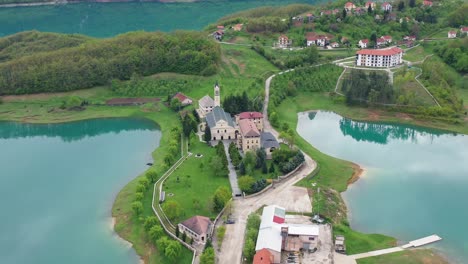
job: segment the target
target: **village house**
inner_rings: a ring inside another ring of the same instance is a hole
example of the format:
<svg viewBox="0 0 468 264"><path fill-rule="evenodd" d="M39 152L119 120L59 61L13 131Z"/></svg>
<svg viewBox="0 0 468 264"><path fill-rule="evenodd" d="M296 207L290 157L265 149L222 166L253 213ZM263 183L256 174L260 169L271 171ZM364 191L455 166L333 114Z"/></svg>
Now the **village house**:
<svg viewBox="0 0 468 264"><path fill-rule="evenodd" d="M286 35L282 35L280 36L279 36L277 45L278 45L279 48L287 48L291 46L292 42Z"/></svg>
<svg viewBox="0 0 468 264"><path fill-rule="evenodd" d="M235 25L231 28L235 31L241 31L243 27L243 24L237 24Z"/></svg>
<svg viewBox="0 0 468 264"><path fill-rule="evenodd" d="M272 263L281 263L281 252L284 251L289 251L287 252L313 249L318 247L318 241L319 229L317 225L297 224L291 224L285 223L286 213L284 208L275 205L272 205L264 207L263 211L255 250L257 254L261 254L260 251L266 249L272 257Z"/></svg>
<svg viewBox="0 0 468 264"><path fill-rule="evenodd" d="M218 25L217 28L217 30L225 32L224 31L225 27L222 25Z"/></svg>
<svg viewBox="0 0 468 264"><path fill-rule="evenodd" d="M384 43L388 44L392 43L392 36L388 35L383 36L381 38L386 42Z"/></svg>
<svg viewBox="0 0 468 264"><path fill-rule="evenodd" d="M461 27L460 30L461 34L467 34L468 36L468 27Z"/></svg>
<svg viewBox="0 0 468 264"><path fill-rule="evenodd" d="M367 10L363 8L359 7L358 7L354 10L354 14L359 15L357 16L363 15L367 13Z"/></svg>
<svg viewBox="0 0 468 264"><path fill-rule="evenodd" d="M393 48L381 49L366 49L360 50L356 52L356 66L377 67L392 67L404 63L402 58L403 54L403 50L397 47L391 47Z"/></svg>
<svg viewBox="0 0 468 264"><path fill-rule="evenodd" d="M455 31L448 31L448 38L456 38L457 32Z"/></svg>
<svg viewBox="0 0 468 264"><path fill-rule="evenodd" d="M406 41L416 41L416 36L405 36L403 39Z"/></svg>
<svg viewBox="0 0 468 264"><path fill-rule="evenodd" d="M307 21L308 23L313 22L315 18L314 14L310 13L309 13L305 16L307 17Z"/></svg>
<svg viewBox="0 0 468 264"><path fill-rule="evenodd" d="M219 40L217 41L221 41L224 35L224 31L220 30L218 30L214 32L213 35L214 39Z"/></svg>
<svg viewBox="0 0 468 264"><path fill-rule="evenodd" d="M241 119L238 124L239 126L240 133L240 137L238 137L238 145L239 147L244 153L251 150L256 150L260 148L261 144L261 137L260 139L261 134L256 125L251 119Z"/></svg>
<svg viewBox="0 0 468 264"><path fill-rule="evenodd" d="M378 46L382 46L386 44L387 43L385 39L383 38L377 38L376 41L376 45Z"/></svg>
<svg viewBox="0 0 468 264"><path fill-rule="evenodd" d="M423 6L426 7L432 7L433 6L433 2L432 1L424 0L423 2Z"/></svg>
<svg viewBox="0 0 468 264"><path fill-rule="evenodd" d="M392 11L392 6L389 2L385 2L381 5L381 9L384 11L390 11L388 12Z"/></svg>
<svg viewBox="0 0 468 264"><path fill-rule="evenodd" d="M397 19L397 15L394 11L393 13L391 13L386 16L386 20L389 21L396 21Z"/></svg>
<svg viewBox="0 0 468 264"><path fill-rule="evenodd" d="M339 44L336 42L334 42L329 45L333 48L339 48Z"/></svg>
<svg viewBox="0 0 468 264"><path fill-rule="evenodd" d="M210 238L212 231L212 223L208 217L200 216L194 216L178 224L179 231L186 234L188 238L192 238L195 242L203 244Z"/></svg>
<svg viewBox="0 0 468 264"><path fill-rule="evenodd" d="M179 92L177 93L173 96L173 99L177 99L181 104L183 106L189 105L192 104L193 101L189 98L183 94Z"/></svg>
<svg viewBox="0 0 468 264"><path fill-rule="evenodd" d="M349 12L356 8L357 7L353 4L355 3L350 2L346 2L348 3L345 3L344 8L347 12Z"/></svg>
<svg viewBox="0 0 468 264"><path fill-rule="evenodd" d="M363 39L359 41L358 46L361 48L367 48L369 41L368 39Z"/></svg>
<svg viewBox="0 0 468 264"><path fill-rule="evenodd" d="M365 5L366 9L370 8L368 7L370 6L372 10L374 10L376 6L377 5L373 2L371 1L367 1Z"/></svg>
<svg viewBox="0 0 468 264"><path fill-rule="evenodd" d="M306 35L307 46L311 46L314 45L323 47L329 44L329 42L330 36L325 35L321 34L320 35L315 33L316 32L308 32Z"/></svg>

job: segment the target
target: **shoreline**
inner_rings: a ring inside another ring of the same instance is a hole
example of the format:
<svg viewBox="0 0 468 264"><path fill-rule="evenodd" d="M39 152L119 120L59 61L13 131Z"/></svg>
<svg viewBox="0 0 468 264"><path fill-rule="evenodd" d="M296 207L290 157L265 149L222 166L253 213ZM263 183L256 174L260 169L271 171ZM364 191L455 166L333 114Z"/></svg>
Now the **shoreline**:
<svg viewBox="0 0 468 264"><path fill-rule="evenodd" d="M80 3L127 3L131 2L140 3L191 3L200 2L200 0L145 0L141 1L125 0L97 0L91 1L71 0L66 0L62 1L55 1L41 2L19 3L12 3L0 4L0 8L28 7L40 6L57 5L77 4Z"/></svg>
<svg viewBox="0 0 468 264"><path fill-rule="evenodd" d="M132 243L119 235L115 230L116 221L116 217L115 217L111 215L109 221L109 227L114 237L116 237L119 242L125 244L129 249L133 248L133 243ZM138 257L139 261L138 263L140 264L144 264L145 262L143 258L135 251L135 255Z"/></svg>

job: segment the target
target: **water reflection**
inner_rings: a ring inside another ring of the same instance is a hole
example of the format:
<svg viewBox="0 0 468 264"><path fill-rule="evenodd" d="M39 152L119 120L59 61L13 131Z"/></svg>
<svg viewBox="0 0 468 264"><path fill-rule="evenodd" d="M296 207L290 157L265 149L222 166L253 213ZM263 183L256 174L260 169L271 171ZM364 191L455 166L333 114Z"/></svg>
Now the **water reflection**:
<svg viewBox="0 0 468 264"><path fill-rule="evenodd" d="M63 141L68 142L76 141L88 137L94 137L102 134L113 133L118 134L124 131L134 131L138 130L143 131L152 131L158 129L156 124L149 120L142 119L136 120L120 118L111 118L107 119L96 119L92 120L65 123L53 124L29 124L13 122L2 122L0 128L0 139L20 138L29 137L60 137ZM143 121L145 125L141 125Z"/></svg>

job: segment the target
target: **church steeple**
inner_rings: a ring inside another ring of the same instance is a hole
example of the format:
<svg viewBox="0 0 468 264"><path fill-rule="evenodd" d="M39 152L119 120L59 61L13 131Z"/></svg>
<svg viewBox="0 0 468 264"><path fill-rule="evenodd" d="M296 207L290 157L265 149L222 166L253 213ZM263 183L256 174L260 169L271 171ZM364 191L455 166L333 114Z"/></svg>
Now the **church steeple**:
<svg viewBox="0 0 468 264"><path fill-rule="evenodd" d="M220 106L220 88L218 84L218 82L216 82L214 88L214 105L216 106Z"/></svg>

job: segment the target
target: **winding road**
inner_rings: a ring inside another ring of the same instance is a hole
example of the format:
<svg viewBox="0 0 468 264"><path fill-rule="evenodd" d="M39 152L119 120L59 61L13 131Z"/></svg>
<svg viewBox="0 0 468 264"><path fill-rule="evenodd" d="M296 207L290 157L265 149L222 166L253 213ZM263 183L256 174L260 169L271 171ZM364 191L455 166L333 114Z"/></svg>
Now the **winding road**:
<svg viewBox="0 0 468 264"><path fill-rule="evenodd" d="M316 162L304 152L305 164L294 174L287 179L276 185L263 193L253 197L233 199L233 204L232 217L236 220L235 224L226 225L226 233L220 251L217 255L217 263L241 263L243 245L244 243L244 235L246 231L246 224L248 215L265 205L275 204L291 196L291 193L294 193L296 187L293 185L313 172L317 166ZM265 97L263 113L264 126L264 130L270 132L278 138L279 133L272 127L268 119L268 115L267 111L269 100L269 93L271 80L277 75L272 75L265 81Z"/></svg>

